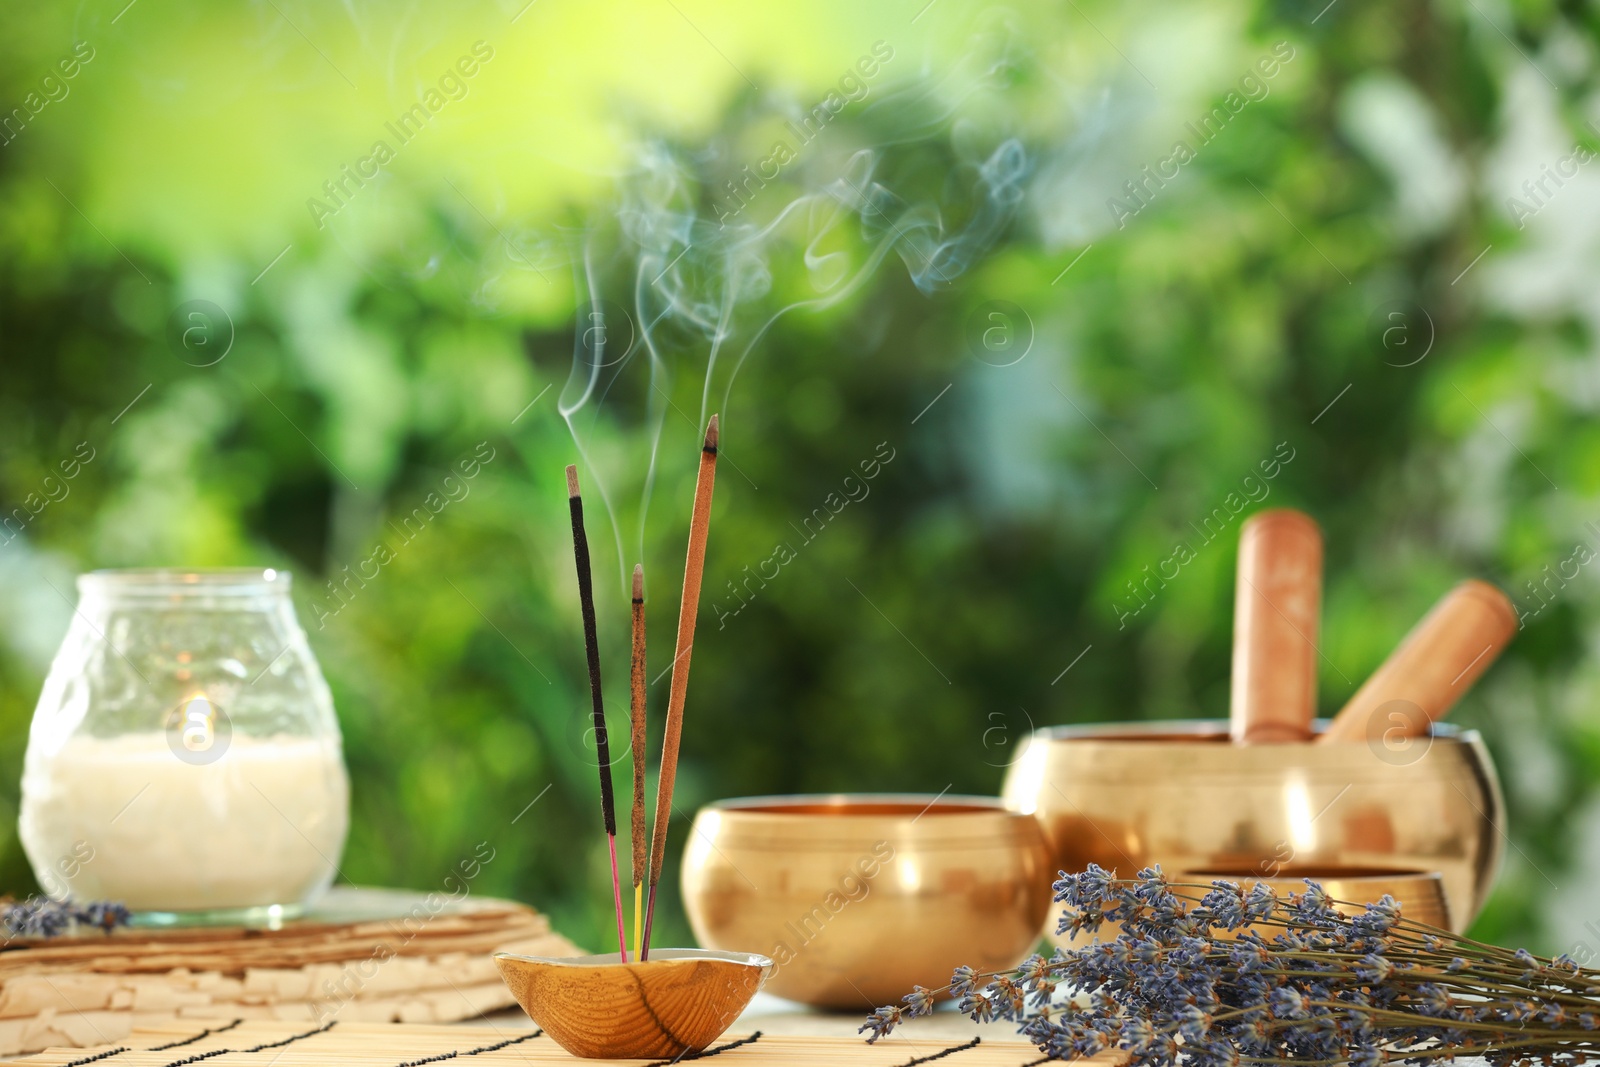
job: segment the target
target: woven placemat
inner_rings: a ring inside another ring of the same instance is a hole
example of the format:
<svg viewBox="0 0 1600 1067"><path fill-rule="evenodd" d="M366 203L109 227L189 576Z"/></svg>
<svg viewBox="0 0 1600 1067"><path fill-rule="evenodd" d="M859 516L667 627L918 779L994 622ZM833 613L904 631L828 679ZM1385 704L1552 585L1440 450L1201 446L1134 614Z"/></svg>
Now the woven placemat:
<svg viewBox="0 0 1600 1067"><path fill-rule="evenodd" d="M90 1049L58 1049L5 1063L33 1067L182 1067L203 1062L207 1067L416 1067L471 1056L472 1067L491 1067L496 1064L547 1065L581 1063L622 1067L666 1066L674 1060L577 1060L539 1032L477 1026L379 1025L337 1021L313 1028L257 1021L209 1029L171 1025L138 1029L119 1045ZM866 1067L908 1067L937 1061L943 1067L1027 1067L1045 1062L1036 1048L1024 1042L974 1039L957 1044L930 1043L898 1032L872 1046L857 1038L768 1036L756 1031L734 1030L705 1052L682 1056L676 1063L715 1057L728 1067L791 1067L838 1064ZM1091 1061L1108 1067L1124 1058L1119 1054L1101 1055Z"/></svg>
<svg viewBox="0 0 1600 1067"><path fill-rule="evenodd" d="M135 1030L186 1019L214 1020L267 1019L305 1025L339 1021L433 1023L471 1018L515 1004L490 959L501 947L536 955L573 955L579 949L551 930L547 918L523 904L486 898L450 899L389 890L332 890L313 916L272 930L229 927L157 930L137 929L9 945L0 955L0 1057L50 1048L113 1045Z"/></svg>

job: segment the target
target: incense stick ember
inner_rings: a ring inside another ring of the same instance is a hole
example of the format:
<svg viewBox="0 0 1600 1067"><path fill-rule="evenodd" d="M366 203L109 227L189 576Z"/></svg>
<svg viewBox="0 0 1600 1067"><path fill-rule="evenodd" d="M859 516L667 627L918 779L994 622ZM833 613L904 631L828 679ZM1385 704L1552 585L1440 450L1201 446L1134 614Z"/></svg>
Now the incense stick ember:
<svg viewBox="0 0 1600 1067"><path fill-rule="evenodd" d="M603 821L609 848L621 960L627 962L627 948L615 847L616 827L615 806L610 764L609 743L604 712L589 550L584 527L581 495L575 465L569 465L566 469L575 557L592 701L593 726L595 733L597 765L600 783Z"/></svg>
<svg viewBox="0 0 1600 1067"><path fill-rule="evenodd" d="M642 893L647 864L646 809L645 805L647 732L646 727L646 673L647 669L644 597L644 571L641 563L634 568L632 590L630 739L633 759L633 789L631 819L632 845L631 877L635 893L635 953L642 950Z"/></svg>
<svg viewBox="0 0 1600 1067"><path fill-rule="evenodd" d="M647 959L657 890L665 854L667 833L672 807L682 722L708 535L719 438L718 415L712 414L706 430L696 484L670 689L651 845L649 888L640 959Z"/></svg>

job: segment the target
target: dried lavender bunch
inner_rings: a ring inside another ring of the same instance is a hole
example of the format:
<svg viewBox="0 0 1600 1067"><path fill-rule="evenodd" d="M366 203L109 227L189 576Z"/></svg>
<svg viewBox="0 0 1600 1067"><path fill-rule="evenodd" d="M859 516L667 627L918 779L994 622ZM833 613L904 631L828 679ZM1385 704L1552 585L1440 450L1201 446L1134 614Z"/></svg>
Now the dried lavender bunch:
<svg viewBox="0 0 1600 1067"><path fill-rule="evenodd" d="M101 902L82 904L36 896L20 901L0 902L0 919L8 938L47 938L57 936L79 925L97 928L107 932L119 925L124 925L132 918L129 909L119 903Z"/></svg>
<svg viewBox="0 0 1600 1067"><path fill-rule="evenodd" d="M942 993L959 998L961 1010L977 1021L1012 1020L1050 1059L1065 1059L1117 1048L1129 1053L1131 1067L1233 1067L1240 1064L1373 1067L1392 1060L1423 1064L1446 1056L1481 1056L1498 1067L1580 1064L1600 1052L1600 971L1581 968L1567 956L1547 959L1482 943L1403 917L1391 896L1362 906L1330 899L1317 882L1281 901L1270 887L1257 883L1247 892L1234 882L1169 883L1156 866L1129 880L1094 866L1055 882L1055 901L1065 904L1057 932L1097 933L1105 921L1121 924L1117 938L1030 959L1013 971L984 973L960 967L945 990L915 989L900 1006L878 1008L861 1028L875 1042L902 1019L927 1014Z"/></svg>

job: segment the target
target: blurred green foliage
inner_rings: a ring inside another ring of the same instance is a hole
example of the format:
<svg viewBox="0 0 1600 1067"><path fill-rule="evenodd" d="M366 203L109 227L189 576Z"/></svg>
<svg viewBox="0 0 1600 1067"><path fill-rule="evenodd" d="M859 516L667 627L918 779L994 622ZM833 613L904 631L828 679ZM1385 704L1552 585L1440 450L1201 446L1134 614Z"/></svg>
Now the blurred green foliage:
<svg viewBox="0 0 1600 1067"><path fill-rule="evenodd" d="M1441 592L1466 574L1499 580L1530 613L1543 602L1524 588L1596 538L1600 466L1593 324L1599 230L1591 174L1548 192L1523 230L1506 201L1577 143L1595 85L1593 13L1557 6L1311 4L1043 5L1000 13L948 0L937 5L656 5L337 9L269 2L226 11L104 4L70 18L43 8L0 15L0 101L21 102L80 40L95 56L0 149L0 501L17 508L84 441L96 458L0 552L0 825L12 824L27 721L81 570L102 566L259 564L285 567L338 704L354 786L354 822L341 873L355 882L434 888L481 839L498 848L479 887L535 902L577 939L602 946L609 896L585 721L587 695L561 471L579 452L556 407L569 371L579 287L551 250L607 216L641 138L693 160L704 215L743 162L761 160L782 117L813 106L877 39L894 45L882 81L749 208L752 222L833 179L856 149L882 147L878 179L959 226L971 211L972 160L1016 135L1032 160L1030 191L996 249L952 285L921 293L895 256L837 307L779 318L732 385L660 928L662 944L689 938L676 898L676 861L695 806L719 796L800 791L992 792L1030 724L1226 713L1235 526L1204 546L1192 531L1280 447L1290 452L1263 502L1308 508L1325 526L1328 550L1321 704L1331 714ZM1486 731L1504 773L1512 815L1506 873L1477 932L1559 952L1588 935L1587 879L1600 873L1600 728L1593 707L1597 588L1587 571L1562 582L1455 719ZM707 355L691 331L677 334L661 401L642 365L576 418L590 484L613 487L618 526L589 498L610 706L618 726L626 709L625 568L641 556L649 572L653 676L668 667ZM495 49L463 97L320 230L305 204L480 39ZM1109 205L1282 41L1295 56L1120 227ZM210 300L231 320L232 348L212 367L171 339L176 308ZM403 545L393 527L478 448L494 456L422 533ZM775 246L771 289L751 312L812 296L799 242ZM1183 539L1195 555L1137 614L1129 591ZM396 557L342 607L327 588L383 542ZM878 474L809 541L801 524L876 456ZM1033 341L1020 361L982 344L997 308ZM636 501L651 451L650 413L665 419L647 522ZM3 837L0 878L19 893L32 879L13 834ZM898 92L926 106L923 127L875 105ZM741 585L786 543L795 550L770 582ZM886 234L863 227L840 246L857 257ZM602 269L625 293L627 262Z"/></svg>

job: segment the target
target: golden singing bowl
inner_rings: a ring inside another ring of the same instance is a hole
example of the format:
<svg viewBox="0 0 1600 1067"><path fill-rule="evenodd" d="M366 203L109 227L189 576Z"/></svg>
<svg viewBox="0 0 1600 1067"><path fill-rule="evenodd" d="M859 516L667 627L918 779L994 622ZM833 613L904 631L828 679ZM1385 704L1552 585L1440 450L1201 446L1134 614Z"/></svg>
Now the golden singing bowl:
<svg viewBox="0 0 1600 1067"><path fill-rule="evenodd" d="M1242 746L1229 743L1226 721L1191 721L1046 728L1035 732L1007 773L1003 794L1010 807L1039 817L1058 869L1076 873L1092 862L1127 878L1146 865L1160 864L1166 872L1205 870L1251 871L1267 878L1294 868L1439 871L1452 930L1467 928L1485 902L1503 855L1503 802L1492 761L1476 732L1435 724L1432 736L1403 743L1285 743Z"/></svg>
<svg viewBox="0 0 1600 1067"><path fill-rule="evenodd" d="M956 967L966 963L984 970L1012 967L1033 952L1050 905L1053 869L1037 820L1006 809L996 798L948 796L834 795L748 798L715 803L698 812L683 861L682 886L687 913L698 941L712 947L762 951L775 961L767 991L820 1008L861 1009L896 1002L914 986L943 987Z"/></svg>
<svg viewBox="0 0 1600 1067"><path fill-rule="evenodd" d="M1321 885L1338 910L1347 914L1361 914L1366 903L1378 902L1387 894L1400 904L1402 917L1445 929L1452 929L1442 876L1433 872L1326 866L1306 866L1284 865L1272 876L1263 876L1259 870L1219 868L1191 871L1168 872L1172 881L1207 884L1219 880L1236 883L1247 893L1257 884L1265 884L1274 890L1279 900L1287 902L1289 894L1306 892L1306 878ZM1256 932L1268 938L1282 931L1282 927L1255 927ZM1200 890L1183 890L1185 896L1196 896ZM1103 941L1106 936L1104 926L1100 935Z"/></svg>
<svg viewBox="0 0 1600 1067"><path fill-rule="evenodd" d="M493 955L501 976L527 1015L567 1052L585 1058L671 1058L705 1049L724 1033L759 990L773 961L751 953L726 953L694 949L654 949L647 961L622 963L617 953L564 958L538 957L502 952Z"/></svg>

